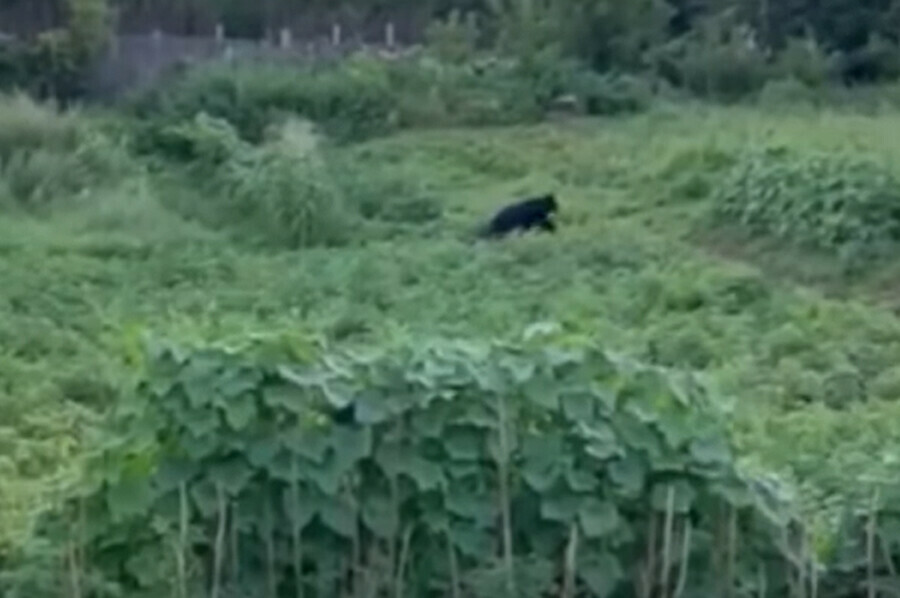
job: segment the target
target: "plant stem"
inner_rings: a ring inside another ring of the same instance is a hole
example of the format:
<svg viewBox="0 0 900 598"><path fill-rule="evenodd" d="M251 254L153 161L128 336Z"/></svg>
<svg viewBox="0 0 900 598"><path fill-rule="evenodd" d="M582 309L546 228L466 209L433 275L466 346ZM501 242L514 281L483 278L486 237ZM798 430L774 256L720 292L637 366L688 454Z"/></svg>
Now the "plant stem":
<svg viewBox="0 0 900 598"><path fill-rule="evenodd" d="M508 474L509 440L507 436L507 415L504 397L501 393L498 397L499 431L500 453L498 463L500 502L503 531L503 551L504 565L506 572L506 589L508 598L516 598L517 594L516 589L513 556L513 548L511 522L511 508L508 484Z"/></svg>
<svg viewBox="0 0 900 598"><path fill-rule="evenodd" d="M564 568L564 576L561 594L561 598L571 598L574 594L576 578L578 538L578 522L571 524L569 538L566 550Z"/></svg>
<svg viewBox="0 0 900 598"><path fill-rule="evenodd" d="M682 550L679 575L675 591L673 598L680 598L685 590L688 576L692 529L690 519L685 516L683 535Z"/></svg>
<svg viewBox="0 0 900 598"><path fill-rule="evenodd" d="M877 487L873 492L870 505L868 521L866 529L866 546L868 598L875 598L877 594L875 584L875 541L877 521L877 505L879 496Z"/></svg>
<svg viewBox="0 0 900 598"><path fill-rule="evenodd" d="M446 535L448 555L448 561L450 574L451 592L452 598L460 598L459 568L455 550L448 526L446 531Z"/></svg>
<svg viewBox="0 0 900 598"><path fill-rule="evenodd" d="M395 598L403 598L405 589L404 584L406 567L409 556L412 535L414 529L412 525L409 525L403 535L400 554L397 569L397 576L395 582Z"/></svg>
<svg viewBox="0 0 900 598"><path fill-rule="evenodd" d="M183 482L179 484L179 534L176 555L176 560L177 574L180 598L188 598L187 583L187 554L188 532L189 509L186 483Z"/></svg>
<svg viewBox="0 0 900 598"><path fill-rule="evenodd" d="M667 496L665 517L663 533L663 556L661 578L662 598L665 598L669 591L669 581L671 565L671 557L672 539L674 523L674 508L675 490L673 485L669 485L667 492Z"/></svg>
<svg viewBox="0 0 900 598"><path fill-rule="evenodd" d="M211 598L219 598L221 587L222 565L224 560L225 546L225 539L227 520L227 506L224 488L221 483L217 483L216 487L218 514L218 524L214 544L214 556L212 585L210 593Z"/></svg>
<svg viewBox="0 0 900 598"><path fill-rule="evenodd" d="M729 514L728 541L728 549L727 574L726 578L728 586L727 591L727 596L731 598L734 594L735 586L737 538L738 533L737 526L737 509L731 506Z"/></svg>

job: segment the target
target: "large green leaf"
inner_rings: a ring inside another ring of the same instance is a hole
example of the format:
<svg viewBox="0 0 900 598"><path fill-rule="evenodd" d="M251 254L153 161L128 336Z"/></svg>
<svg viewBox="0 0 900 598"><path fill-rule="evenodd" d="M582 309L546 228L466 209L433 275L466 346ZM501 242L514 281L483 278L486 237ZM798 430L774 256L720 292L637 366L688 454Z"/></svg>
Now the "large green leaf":
<svg viewBox="0 0 900 598"><path fill-rule="evenodd" d="M342 478L347 471L340 467L340 463L335 459L333 455L329 455L322 464L304 463L299 472L302 479L307 479L315 483L322 492L328 496L332 496L336 495L340 487Z"/></svg>
<svg viewBox="0 0 900 598"><path fill-rule="evenodd" d="M571 390L564 393L561 398L563 412L568 420L572 422L590 422L594 419L596 403L594 397L585 389Z"/></svg>
<svg viewBox="0 0 900 598"><path fill-rule="evenodd" d="M585 450L588 455L600 460L606 460L621 456L624 452L612 427L602 422L595 422L588 424L584 422L579 422L578 427L579 433L586 442Z"/></svg>
<svg viewBox="0 0 900 598"><path fill-rule="evenodd" d="M619 524L619 515L613 503L592 497L585 500L581 505L578 511L578 517L581 524L582 531L587 538L594 539L603 537L609 535L616 529Z"/></svg>
<svg viewBox="0 0 900 598"><path fill-rule="evenodd" d="M337 466L343 470L348 470L353 467L361 460L371 456L373 444L372 429L368 427L359 428L343 426L335 426L331 431L331 446Z"/></svg>
<svg viewBox="0 0 900 598"><path fill-rule="evenodd" d="M642 422L632 414L625 412L617 412L612 417L612 425L624 443L629 449L643 452L652 460L659 458L663 453L663 443L658 433L650 426Z"/></svg>
<svg viewBox="0 0 900 598"><path fill-rule="evenodd" d="M421 490L425 491L439 488L443 486L445 482L444 476L440 466L427 460L415 456L411 456L404 466L403 472L413 480Z"/></svg>
<svg viewBox="0 0 900 598"><path fill-rule="evenodd" d="M384 443L377 449L375 459L378 464L388 477L396 477L403 474L408 477L418 486L419 490L431 490L443 486L445 479L441 467L437 464L417 456L410 447L393 443Z"/></svg>
<svg viewBox="0 0 900 598"><path fill-rule="evenodd" d="M204 436L214 433L218 428L220 424L220 419L218 411L209 405L204 407L190 408L180 409L178 413L178 424L191 432L194 436Z"/></svg>
<svg viewBox="0 0 900 598"><path fill-rule="evenodd" d="M302 413L307 409L309 404L308 391L296 385L282 382L268 385L263 389L263 400L267 406L277 410L284 410L295 413Z"/></svg>
<svg viewBox="0 0 900 598"><path fill-rule="evenodd" d="M356 389L345 380L334 379L322 385L321 389L329 405L336 409L342 409L352 404L353 400L356 395Z"/></svg>
<svg viewBox="0 0 900 598"><path fill-rule="evenodd" d="M219 448L218 439L214 434L206 434L198 436L188 431L181 435L180 440L180 447L188 457L198 461L205 459L216 452Z"/></svg>
<svg viewBox="0 0 900 598"><path fill-rule="evenodd" d="M179 378L186 393L192 407L202 407L216 402L218 393L217 388L219 373L222 366L221 360L218 354L214 352L200 352L190 358L179 374Z"/></svg>
<svg viewBox="0 0 900 598"><path fill-rule="evenodd" d="M622 458L611 463L608 470L610 479L616 486L618 491L627 496L638 496L643 490L647 472L645 463L638 453L631 451L625 454Z"/></svg>
<svg viewBox="0 0 900 598"><path fill-rule="evenodd" d="M274 435L258 438L251 442L248 449L247 456L250 463L254 468L265 468L269 466L274 459L280 448L280 443L276 437Z"/></svg>
<svg viewBox="0 0 900 598"><path fill-rule="evenodd" d="M226 369L222 372L217 381L217 388L222 398L226 401L244 394L254 392L262 381L262 373L257 369L249 367L235 367Z"/></svg>
<svg viewBox="0 0 900 598"><path fill-rule="evenodd" d="M494 537L493 533L481 529L473 525L459 522L455 522L450 529L450 536L455 546L465 555L479 561L489 558L493 555L494 547Z"/></svg>
<svg viewBox="0 0 900 598"><path fill-rule="evenodd" d="M599 485L599 478L592 472L584 469L580 469L570 465L565 469L565 479L569 488L575 492L582 493L589 493L595 491Z"/></svg>
<svg viewBox="0 0 900 598"><path fill-rule="evenodd" d="M282 433L280 438L283 445L295 454L316 463L323 463L331 443L327 430L321 427L308 427L296 426Z"/></svg>
<svg viewBox="0 0 900 598"><path fill-rule="evenodd" d="M538 375L526 384L523 390L525 398L533 404L538 407L553 411L559 408L559 386L552 378L546 375Z"/></svg>
<svg viewBox="0 0 900 598"><path fill-rule="evenodd" d="M147 589L164 586L169 583L171 572L171 565L162 545L158 544L151 544L129 552L125 557L125 570L137 581L138 587Z"/></svg>
<svg viewBox="0 0 900 598"><path fill-rule="evenodd" d="M432 406L428 410L414 412L411 417L411 425L416 434L425 438L441 438L447 416L444 411L436 406Z"/></svg>
<svg viewBox="0 0 900 598"><path fill-rule="evenodd" d="M355 416L357 422L364 425L372 425L382 423L388 420L391 416L391 410L387 398L379 393L372 391L364 391L356 397L354 402Z"/></svg>
<svg viewBox="0 0 900 598"><path fill-rule="evenodd" d="M210 468L209 473L210 477L214 482L219 484L230 494L234 495L239 493L244 487L253 475L253 471L242 457L235 456L226 460L213 464Z"/></svg>
<svg viewBox="0 0 900 598"><path fill-rule="evenodd" d="M318 513L323 500L318 494L310 492L304 488L299 488L296 496L290 487L285 487L282 497L283 508L285 513L292 524L302 529L306 527Z"/></svg>
<svg viewBox="0 0 900 598"><path fill-rule="evenodd" d="M469 427L454 427L447 431L444 438L444 447L451 458L458 461L477 460L482 457L484 448L484 436L482 432L476 429Z"/></svg>
<svg viewBox="0 0 900 598"><path fill-rule="evenodd" d="M241 431L247 428L257 415L256 400L254 395L248 392L237 396L231 397L223 406L226 421L233 430Z"/></svg>
<svg viewBox="0 0 900 598"><path fill-rule="evenodd" d="M721 465L731 463L732 457L730 448L724 437L717 435L693 440L690 447L691 456L699 463L705 465Z"/></svg>
<svg viewBox="0 0 900 598"><path fill-rule="evenodd" d="M574 494L558 492L541 498L541 516L546 520L569 524L574 521L578 513L582 498Z"/></svg>
<svg viewBox="0 0 900 598"><path fill-rule="evenodd" d="M557 434L547 434L542 436L532 435L526 436L522 442L522 451L523 460L520 471L524 480L531 488L540 493L544 493L554 486L565 466L562 437Z"/></svg>
<svg viewBox="0 0 900 598"><path fill-rule="evenodd" d="M110 485L106 491L106 503L113 521L120 521L129 517L145 513L149 508L154 498L154 493L151 487L149 478L138 475L132 476L125 476L117 483Z"/></svg>
<svg viewBox="0 0 900 598"><path fill-rule="evenodd" d="M446 497L446 507L448 511L462 518L472 521L479 527L486 528L494 525L497 515L496 498L490 494L484 493L478 493L465 489L453 487L448 490Z"/></svg>
<svg viewBox="0 0 900 598"><path fill-rule="evenodd" d="M320 505L319 514L322 521L326 526L337 534L351 539L356 533L357 519L356 514L350 505L341 499L335 498L331 500L323 500Z"/></svg>
<svg viewBox="0 0 900 598"><path fill-rule="evenodd" d="M368 529L380 537L385 538L395 537L398 532L399 522L397 509L389 496L369 493L365 496L362 502L362 520Z"/></svg>
<svg viewBox="0 0 900 598"><path fill-rule="evenodd" d="M207 477L190 487L189 491L194 504L203 516L209 518L215 516L218 512L219 504L217 487L211 478Z"/></svg>
<svg viewBox="0 0 900 598"><path fill-rule="evenodd" d="M178 487L182 483L188 482L200 472L200 469L195 462L179 458L168 458L161 462L154 479L157 488L163 493Z"/></svg>
<svg viewBox="0 0 900 598"><path fill-rule="evenodd" d="M581 558L577 568L578 574L581 579L589 589L593 598L605 598L612 595L624 578L624 574L621 564L614 556L605 551L598 554L588 553Z"/></svg>

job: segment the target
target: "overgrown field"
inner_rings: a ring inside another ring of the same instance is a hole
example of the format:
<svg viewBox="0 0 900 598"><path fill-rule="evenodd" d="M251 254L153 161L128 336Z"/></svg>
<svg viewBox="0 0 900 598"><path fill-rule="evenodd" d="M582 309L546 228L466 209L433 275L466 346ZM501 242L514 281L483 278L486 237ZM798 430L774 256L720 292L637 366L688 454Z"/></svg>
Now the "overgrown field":
<svg viewBox="0 0 900 598"><path fill-rule="evenodd" d="M900 320L895 316L900 165L900 112L663 105L639 115L496 128L417 130L337 146L315 138L302 121L288 121L253 145L227 124L210 117L186 118L151 138L157 153L149 156L119 121L87 115L60 118L13 100L4 105L10 125L0 127L0 181L0 561L26 540L35 513L49 504L74 473L86 451L102 442L102 421L143 372L140 339L144 332L185 343L242 341L251 336L324 339L338 347L389 346L433 337L519 341L537 325L561 344L588 342L649 364L699 372L723 410L743 471L779 477L793 491L814 551L824 561L845 544L837 525L845 509L867 510L876 488L885 497L897 479L900 450ZM504 201L545 190L556 191L562 205L560 234L476 243L476 226ZM897 550L898 535L885 538L885 550Z"/></svg>

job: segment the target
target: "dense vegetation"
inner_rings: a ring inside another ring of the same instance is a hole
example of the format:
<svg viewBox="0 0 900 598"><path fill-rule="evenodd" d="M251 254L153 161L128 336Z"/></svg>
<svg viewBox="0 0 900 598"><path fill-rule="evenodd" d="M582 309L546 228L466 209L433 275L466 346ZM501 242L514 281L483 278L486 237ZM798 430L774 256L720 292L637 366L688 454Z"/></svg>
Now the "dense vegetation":
<svg viewBox="0 0 900 598"><path fill-rule="evenodd" d="M272 590L326 596L371 582L383 592L493 593L512 584L519 591L641 595L649 587L676 596L735 589L741 595L851 595L861 584L889 588L900 541L893 527L900 322L891 314L898 118L890 90L832 97L820 108L771 95L758 107L719 108L647 98L639 113L607 119L539 123L550 108L531 71L518 63L496 65L490 86L473 64L446 64L430 54L388 63L362 58L311 70L229 67L195 72L139 97L115 113L59 112L16 96L2 101L2 369L0 444L0 587L11 596L189 593ZM555 188L563 201L561 233L482 245L473 239L478 222L507 197ZM144 332L188 346L188 350L141 350ZM576 69L563 81L587 107L588 97L576 83L591 74ZM252 447L261 435L288 443L267 457ZM646 476L626 492L616 485L635 463ZM509 417L506 453L490 438ZM383 456L395 434L409 460ZM187 455L195 464L172 479L171 464ZM310 467L292 476L291 453ZM339 472L318 469L333 458L343 463Z"/></svg>
<svg viewBox="0 0 900 598"><path fill-rule="evenodd" d="M389 18L409 21L416 39L442 46L463 60L475 50L489 51L534 62L571 60L600 73L626 73L651 79L706 97L733 101L760 92L769 82L786 80L795 85L817 89L828 84L855 85L896 79L900 74L900 5L894 0L816 0L702 0L435 0L412 2L408 0L351 0L298 3L294 0L270 0L252 3L245 0L180 0L176 2L153 3L136 0L6 0L0 7L14 33L27 34L16 43L0 43L0 88L23 87L46 96L69 99L90 93L85 77L117 27L146 33L157 27L191 35L211 35L217 24L225 23L230 34L260 39L282 27L292 27L310 35L324 31L309 30L309 23L343 22L352 30L380 29Z"/></svg>
<svg viewBox="0 0 900 598"><path fill-rule="evenodd" d="M852 91L826 82L856 76L844 67L856 48L810 5L784 16L768 5L669 5L664 18L636 2L496 3L468 6L484 16L478 29L445 7L422 52L386 59L363 55L318 65L219 64L174 75L113 108L58 109L16 94L0 98L0 592L5 596L287 596L380 595L744 596L837 597L895 594L900 543L896 504L900 437L900 344L895 259L900 239L900 93L891 85ZM479 243L474 232L491 210L511 198L552 189L562 202L560 233ZM84 17L36 43L82 56L48 80L74 83L100 46L103 4L72 0ZM866 13L867 44L892 53L884 3ZM798 43L789 25L795 13L819 42ZM695 103L690 92L743 102L732 106Z"/></svg>

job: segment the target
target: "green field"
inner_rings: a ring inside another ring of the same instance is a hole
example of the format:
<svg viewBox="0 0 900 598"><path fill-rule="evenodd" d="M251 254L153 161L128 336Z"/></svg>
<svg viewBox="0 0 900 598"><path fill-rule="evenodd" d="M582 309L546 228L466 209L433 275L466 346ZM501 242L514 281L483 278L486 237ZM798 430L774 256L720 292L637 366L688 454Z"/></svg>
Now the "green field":
<svg viewBox="0 0 900 598"><path fill-rule="evenodd" d="M0 212L0 517L0 547L17 545L28 533L32 515L51 501L89 448L96 445L103 418L140 373L138 342L143 332L184 341L241 339L251 335L320 335L337 344L368 345L406 338L440 337L517 339L534 324L552 324L564 338L587 339L648 362L700 372L726 407L743 468L778 475L795 487L803 510L825 543L834 532L829 523L841 507L867 503L872 482L890 467L900 439L900 320L895 316L898 262L889 258L843 262L828 253L758 238L719 225L713 214L716 190L747 147L784 147L798 155L849 152L870 157L900 177L900 113L703 107L683 105L615 119L569 119L529 126L413 131L325 150L338 184L412 198L335 245L292 250L264 244L228 223L183 208L206 201L188 174L141 167L113 185L101 184L26 210L9 207ZM554 190L562 205L559 234L476 243L473 231L496 208L515 197Z"/></svg>

